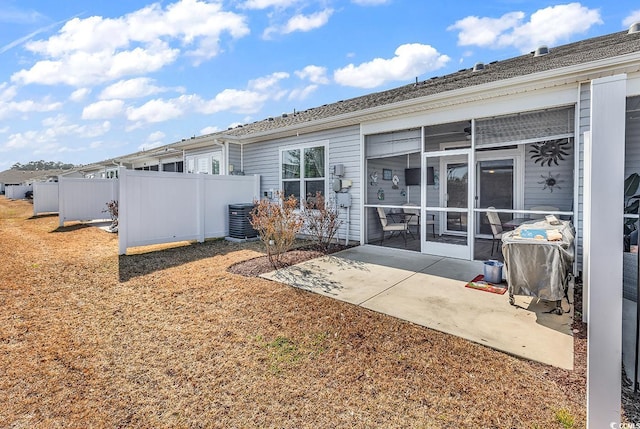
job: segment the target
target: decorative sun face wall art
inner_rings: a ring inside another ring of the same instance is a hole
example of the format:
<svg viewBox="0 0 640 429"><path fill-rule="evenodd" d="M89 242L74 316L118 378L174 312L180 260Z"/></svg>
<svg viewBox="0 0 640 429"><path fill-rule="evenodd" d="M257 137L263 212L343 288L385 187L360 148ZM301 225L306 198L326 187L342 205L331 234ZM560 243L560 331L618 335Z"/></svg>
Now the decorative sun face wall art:
<svg viewBox="0 0 640 429"><path fill-rule="evenodd" d="M555 189L563 189L558 184L564 181L559 180L560 174L553 175L550 171L547 176L541 175L542 181L539 181L538 184L542 184L544 185L542 189L543 190L549 189L551 193Z"/></svg>
<svg viewBox="0 0 640 429"><path fill-rule="evenodd" d="M552 140L530 145L533 147L528 152L532 154L531 159L536 163L540 163L541 167L545 165L549 166L553 163L559 165L558 161L564 161L569 154L570 144L567 138L563 139Z"/></svg>

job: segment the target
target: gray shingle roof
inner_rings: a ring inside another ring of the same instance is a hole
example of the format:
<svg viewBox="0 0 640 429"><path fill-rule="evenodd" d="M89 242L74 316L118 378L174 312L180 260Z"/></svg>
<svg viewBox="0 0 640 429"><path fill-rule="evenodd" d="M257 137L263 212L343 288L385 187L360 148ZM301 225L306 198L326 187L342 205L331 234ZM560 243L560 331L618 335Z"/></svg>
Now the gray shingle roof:
<svg viewBox="0 0 640 429"><path fill-rule="evenodd" d="M17 184L33 180L45 180L50 177L54 177L70 170L13 170L11 169L0 172L0 183L9 184Z"/></svg>
<svg viewBox="0 0 640 429"><path fill-rule="evenodd" d="M345 114L450 91L556 69L619 56L640 51L640 33L629 34L625 31L551 48L546 55L535 57L532 53L505 60L485 64L484 70L476 72L471 69L466 69L447 75L392 89L317 107L244 125L214 134L237 137L245 137L255 133L266 132Z"/></svg>

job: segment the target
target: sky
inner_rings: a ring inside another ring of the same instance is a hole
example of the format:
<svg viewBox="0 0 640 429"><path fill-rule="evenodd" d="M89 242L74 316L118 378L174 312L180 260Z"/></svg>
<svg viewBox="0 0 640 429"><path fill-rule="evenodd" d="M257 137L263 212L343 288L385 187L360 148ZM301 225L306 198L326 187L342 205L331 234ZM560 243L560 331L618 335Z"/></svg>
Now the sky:
<svg viewBox="0 0 640 429"><path fill-rule="evenodd" d="M108 1L104 0L0 0L0 172L18 163L41 160L82 165L117 157L267 118L360 96L472 67L477 62L491 62L527 53L542 45L555 46L628 29L631 23L640 21L640 2L627 0L566 2L510 0L495 1L351 0L176 0L153 2L149 0Z"/></svg>

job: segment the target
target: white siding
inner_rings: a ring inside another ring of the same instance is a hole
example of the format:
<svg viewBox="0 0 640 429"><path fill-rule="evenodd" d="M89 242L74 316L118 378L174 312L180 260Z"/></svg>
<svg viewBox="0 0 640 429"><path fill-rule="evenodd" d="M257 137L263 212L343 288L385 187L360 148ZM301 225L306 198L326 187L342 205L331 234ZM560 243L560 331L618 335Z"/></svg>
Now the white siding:
<svg viewBox="0 0 640 429"><path fill-rule="evenodd" d="M228 148L229 152L228 157L228 162L230 166L233 165L233 170L232 174L239 174L243 172L242 159L242 146L238 144L229 143Z"/></svg>
<svg viewBox="0 0 640 429"><path fill-rule="evenodd" d="M576 241L576 253L577 269L579 273L582 269L583 265L583 227L584 215L583 216L584 205L584 133L590 130L590 118L591 82L581 84L580 88L579 119L579 129L576 138L578 142L579 166L578 179L579 177L578 190L578 218L576 224Z"/></svg>
<svg viewBox="0 0 640 429"><path fill-rule="evenodd" d="M360 241L360 210L362 202L361 197L362 190L360 175L360 131L358 126L353 126L316 133L279 139L253 144L244 144L244 172L248 175L257 174L261 175L261 193L280 190L279 169L279 150L283 147L300 144L301 145L316 142L329 141L328 152L329 167L339 164L343 164L345 174L343 179L353 180L350 192L352 199L349 223L349 241ZM339 232L339 239L344 240L346 231L346 212L343 208L340 213L343 224ZM334 193L327 188L327 193L331 198Z"/></svg>
<svg viewBox="0 0 640 429"><path fill-rule="evenodd" d="M565 152L569 153L563 161L558 160L558 165L552 162L551 166L535 163L532 159L531 149L533 145L525 145L524 171L525 175L524 182L524 209L530 209L534 206L548 205L556 207L561 211L568 211L572 210L573 202L573 195L574 159L573 142L570 141L571 148ZM550 175L558 179L558 184L552 188L542 189L546 186L543 182L545 177Z"/></svg>

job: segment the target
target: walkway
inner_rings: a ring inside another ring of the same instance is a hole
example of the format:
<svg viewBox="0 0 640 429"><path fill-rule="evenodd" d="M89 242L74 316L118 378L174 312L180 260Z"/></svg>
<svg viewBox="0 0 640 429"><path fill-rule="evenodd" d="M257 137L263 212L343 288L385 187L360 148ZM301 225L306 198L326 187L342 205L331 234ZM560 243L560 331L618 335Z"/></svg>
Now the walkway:
<svg viewBox="0 0 640 429"><path fill-rule="evenodd" d="M508 293L500 295L464 287L467 282L483 272L483 262L459 260L376 246L360 246L263 275L267 278L357 305L472 341L514 355L566 369L573 369L573 340L571 327L573 310L564 299L563 308L571 311L561 316L546 313L556 305L528 297L516 296L515 307L508 304Z"/></svg>

